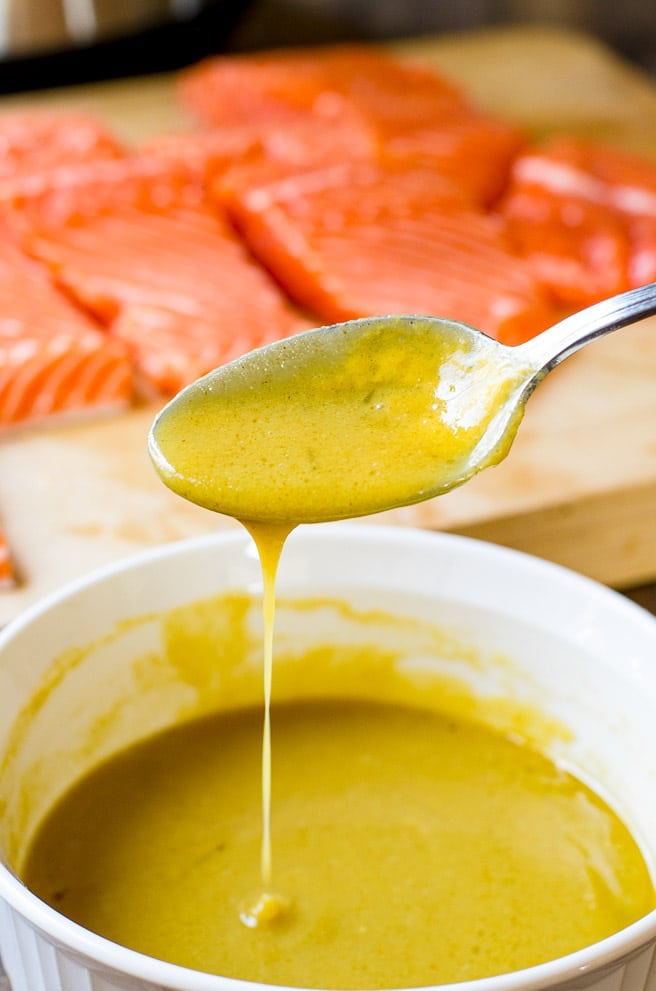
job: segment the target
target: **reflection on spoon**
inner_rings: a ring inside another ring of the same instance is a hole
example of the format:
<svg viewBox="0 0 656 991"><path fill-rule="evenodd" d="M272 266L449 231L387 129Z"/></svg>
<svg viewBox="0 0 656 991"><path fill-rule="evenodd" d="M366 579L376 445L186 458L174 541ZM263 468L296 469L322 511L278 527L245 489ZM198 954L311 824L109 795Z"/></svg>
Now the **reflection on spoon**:
<svg viewBox="0 0 656 991"><path fill-rule="evenodd" d="M182 497L212 510L255 523L299 524L355 517L425 500L460 485L482 469L503 459L511 446L529 396L545 375L563 359L599 336L656 312L656 283L620 295L575 314L520 347L508 347L461 323L418 315L367 318L299 334L260 349L215 370L186 388L161 411L148 438L151 457L163 481Z"/></svg>

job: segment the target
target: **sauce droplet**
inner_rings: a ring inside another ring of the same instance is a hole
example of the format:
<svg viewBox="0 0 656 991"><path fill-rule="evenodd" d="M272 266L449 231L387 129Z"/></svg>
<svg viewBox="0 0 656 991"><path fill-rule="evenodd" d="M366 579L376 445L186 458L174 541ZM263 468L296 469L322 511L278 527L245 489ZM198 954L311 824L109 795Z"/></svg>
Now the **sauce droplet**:
<svg viewBox="0 0 656 991"><path fill-rule="evenodd" d="M291 902L283 896L269 892L263 892L256 897L256 899L246 904L240 912L240 919L247 928L256 929L267 928L280 923L288 916L291 909Z"/></svg>

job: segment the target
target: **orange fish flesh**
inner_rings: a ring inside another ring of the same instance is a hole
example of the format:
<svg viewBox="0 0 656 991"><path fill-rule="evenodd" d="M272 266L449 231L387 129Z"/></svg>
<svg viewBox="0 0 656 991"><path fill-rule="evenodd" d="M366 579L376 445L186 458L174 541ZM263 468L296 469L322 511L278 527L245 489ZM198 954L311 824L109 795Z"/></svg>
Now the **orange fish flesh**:
<svg viewBox="0 0 656 991"><path fill-rule="evenodd" d="M130 403L133 392L133 375L125 345L110 338L51 285L46 272L24 257L7 237L0 240L0 429L43 421L51 417L123 409Z"/></svg>
<svg viewBox="0 0 656 991"><path fill-rule="evenodd" d="M534 269L539 280L558 301L568 306L582 306L621 291L656 279L656 163L619 150L575 138L559 138L518 156L511 170L511 180L501 208L508 222L509 236Z"/></svg>
<svg viewBox="0 0 656 991"><path fill-rule="evenodd" d="M125 342L141 377L151 389L171 393L218 365L250 349L308 326L261 267L255 263L228 224L203 209L180 208L161 212L126 206L50 229L34 230L24 238L28 251L48 266L57 285L108 327L113 338Z"/></svg>
<svg viewBox="0 0 656 991"><path fill-rule="evenodd" d="M309 171L257 186L219 183L214 191L255 255L295 301L330 322L384 313L424 313L468 322L507 343L516 344L541 331L554 320L554 313L522 258L512 252L506 240L502 220L474 209L460 190L442 176L429 169L397 169L369 163L352 163Z"/></svg>

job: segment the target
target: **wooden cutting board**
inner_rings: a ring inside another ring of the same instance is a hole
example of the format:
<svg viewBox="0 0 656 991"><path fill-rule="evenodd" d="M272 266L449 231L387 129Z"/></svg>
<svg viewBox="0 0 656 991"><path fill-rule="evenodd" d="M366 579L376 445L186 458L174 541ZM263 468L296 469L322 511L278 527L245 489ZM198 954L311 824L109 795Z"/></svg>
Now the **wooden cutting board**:
<svg viewBox="0 0 656 991"><path fill-rule="evenodd" d="M534 394L508 460L452 493L422 505L373 517L373 521L434 528L473 535L535 553L618 587L656 580L656 320L652 319L602 340L562 364ZM162 542L236 525L178 500L157 481L146 456L146 437L156 406L103 421L22 432L0 441L0 511L15 552L22 583L16 590L0 594L0 624L7 621L35 599L95 567ZM437 38L399 46L400 51L439 67L468 87L479 104L527 127L535 136L562 131L590 136L656 156L656 86L592 39L556 30L518 29ZM175 101L173 79L157 77L5 100L6 105L32 103L89 108L102 115L126 140L135 141L165 130L190 128L192 124Z"/></svg>

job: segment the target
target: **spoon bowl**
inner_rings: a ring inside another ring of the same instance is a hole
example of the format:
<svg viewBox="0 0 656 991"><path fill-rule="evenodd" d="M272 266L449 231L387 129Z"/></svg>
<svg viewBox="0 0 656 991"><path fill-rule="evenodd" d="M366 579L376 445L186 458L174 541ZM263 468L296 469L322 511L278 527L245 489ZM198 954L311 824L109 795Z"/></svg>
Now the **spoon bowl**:
<svg viewBox="0 0 656 991"><path fill-rule="evenodd" d="M158 473L171 489L193 502L248 522L291 525L356 517L422 501L452 489L507 455L522 418L525 404L536 387L557 364L598 337L656 313L656 283L608 299L571 316L521 346L509 347L464 324L434 317L396 316L365 318L301 333L251 352L209 373L183 390L158 414L149 437L149 451Z"/></svg>

